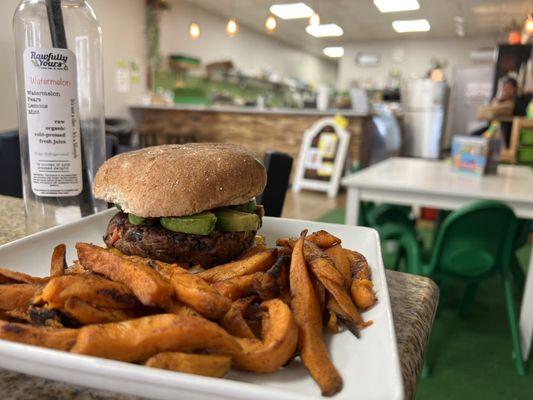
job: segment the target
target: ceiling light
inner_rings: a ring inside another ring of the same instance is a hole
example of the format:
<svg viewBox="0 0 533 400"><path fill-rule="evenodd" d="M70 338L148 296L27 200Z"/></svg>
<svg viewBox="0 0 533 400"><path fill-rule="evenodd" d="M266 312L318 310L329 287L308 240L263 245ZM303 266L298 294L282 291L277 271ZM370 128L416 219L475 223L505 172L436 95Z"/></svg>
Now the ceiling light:
<svg viewBox="0 0 533 400"><path fill-rule="evenodd" d="M270 12L275 15L282 19L287 20L292 19L307 18L311 17L314 13L313 9L304 3L299 3L279 4L275 4L270 7Z"/></svg>
<svg viewBox="0 0 533 400"><path fill-rule="evenodd" d="M419 19L415 20L397 20L392 22L392 26L395 31L399 33L414 32L425 32L430 30L430 26L429 22L425 19Z"/></svg>
<svg viewBox="0 0 533 400"><path fill-rule="evenodd" d="M192 22L190 25L189 30L189 34L192 39L194 39L194 40L199 38L201 32L200 29L199 24L196 22Z"/></svg>
<svg viewBox="0 0 533 400"><path fill-rule="evenodd" d="M320 18L319 14L315 12L310 18L309 21L309 25L313 26L317 26L320 25Z"/></svg>
<svg viewBox="0 0 533 400"><path fill-rule="evenodd" d="M226 30L227 34L231 37L235 36L238 31L239 27L235 19L229 19L226 25Z"/></svg>
<svg viewBox="0 0 533 400"><path fill-rule="evenodd" d="M344 54L344 48L342 47L327 47L323 49L323 53L327 56L333 58L338 58L343 56Z"/></svg>
<svg viewBox="0 0 533 400"><path fill-rule="evenodd" d="M419 10L420 6L417 0L374 0L374 3L380 12L384 13L404 11L415 10Z"/></svg>
<svg viewBox="0 0 533 400"><path fill-rule="evenodd" d="M322 25L315 26L309 25L306 28L307 33L315 37L337 37L343 35L343 29L336 24L326 24Z"/></svg>
<svg viewBox="0 0 533 400"><path fill-rule="evenodd" d="M266 19L265 23L265 27L269 33L271 33L275 30L277 26L277 22L276 18L272 15L271 15Z"/></svg>

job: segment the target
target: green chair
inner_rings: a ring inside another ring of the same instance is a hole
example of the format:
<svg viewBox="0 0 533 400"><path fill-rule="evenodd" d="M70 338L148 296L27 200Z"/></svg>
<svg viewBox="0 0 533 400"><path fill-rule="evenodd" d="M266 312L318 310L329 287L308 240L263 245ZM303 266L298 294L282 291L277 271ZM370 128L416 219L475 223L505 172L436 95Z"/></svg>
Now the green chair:
<svg viewBox="0 0 533 400"><path fill-rule="evenodd" d="M416 236L415 225L416 221L411 216L411 207L387 204L384 203L376 205L370 202L361 202L360 209L361 210L358 224L362 226L367 226L376 229L379 233L380 238L382 242L393 241L397 242L407 230L412 230ZM394 256L395 260L392 268L397 270L402 256L398 250Z"/></svg>
<svg viewBox="0 0 533 400"><path fill-rule="evenodd" d="M427 260L423 260L422 252L414 235L410 231L406 231L400 240L400 246L405 257L408 272L432 277L442 288L444 282L459 281L466 283L466 290L460 305L460 314L464 315L474 300L479 283L491 275L499 274L502 283L514 353L515 366L519 375L525 375L524 364L521 355L521 350L514 299L513 295L511 263L516 241L517 220L512 210L504 204L496 201L484 200L467 205L451 213L443 222L440 228L433 248Z"/></svg>

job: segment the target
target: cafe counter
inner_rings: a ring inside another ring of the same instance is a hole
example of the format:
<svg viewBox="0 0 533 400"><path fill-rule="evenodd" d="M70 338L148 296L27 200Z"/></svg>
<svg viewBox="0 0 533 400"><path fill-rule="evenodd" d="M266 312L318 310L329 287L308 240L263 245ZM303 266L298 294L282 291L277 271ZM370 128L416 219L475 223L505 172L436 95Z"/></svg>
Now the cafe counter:
<svg viewBox="0 0 533 400"><path fill-rule="evenodd" d="M323 111L308 109L264 109L249 107L186 105L131 105L130 110L135 120L142 144L147 145L163 143L210 142L236 143L247 147L261 156L267 151L274 150L285 152L291 155L296 162L304 132L320 119L326 117L332 117L339 114L346 118L348 124L346 129L350 134L350 140L348 157L350 165L356 162L366 166L370 153L370 133L368 128L371 120L371 114L358 113L351 110L333 110Z"/></svg>

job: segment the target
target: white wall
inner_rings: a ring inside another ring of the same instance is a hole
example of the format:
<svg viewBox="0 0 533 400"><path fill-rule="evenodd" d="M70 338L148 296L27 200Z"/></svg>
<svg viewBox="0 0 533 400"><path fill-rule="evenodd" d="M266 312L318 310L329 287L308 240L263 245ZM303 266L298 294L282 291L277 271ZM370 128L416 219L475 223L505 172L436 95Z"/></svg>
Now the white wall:
<svg viewBox="0 0 533 400"><path fill-rule="evenodd" d="M424 75L430 67L430 62L433 57L449 62L445 72L447 79L451 79L453 66L470 64L470 52L481 47L495 46L497 42L495 37L480 37L476 38L425 39L378 41L344 44L345 54L339 64L338 85L342 88L347 88L352 82L357 81L373 87L382 87L386 82L388 72L392 69L400 69L403 79ZM355 59L358 52L370 52L378 54L381 59L378 67L360 67L356 65ZM403 61L395 62L393 55L403 53Z"/></svg>
<svg viewBox="0 0 533 400"><path fill-rule="evenodd" d="M104 73L106 115L110 116L123 115L128 116L126 104L131 100L138 97L143 90L143 83L136 85L132 85L130 93L118 93L115 87L115 66L118 60L132 60L143 61L145 52L144 35L144 15L143 0L90 0L103 29ZM12 17L20 0L0 0L0 52L1 56L0 61L0 122L0 131L17 128L17 117L14 60L14 42L12 28ZM144 72L140 75L144 78Z"/></svg>
<svg viewBox="0 0 533 400"><path fill-rule="evenodd" d="M337 71L336 65L285 45L274 39L245 28L234 38L226 37L224 29L225 23L224 19L205 11L198 11L202 22L203 35L198 41L192 41L188 35L188 27L192 13L190 4L181 0L172 0L172 10L163 14L161 30L161 48L163 55L171 53L183 53L199 57L205 62L216 60L230 59L239 67L250 69L265 65L269 66L284 76L296 76L314 83L326 82L335 83ZM128 116L127 104L137 100L144 91L146 45L144 38L144 0L89 0L102 26L103 34L105 101L106 116ZM14 59L14 44L11 20L19 0L0 0L0 77L0 131L16 128L17 124ZM129 93L119 93L115 84L116 67L119 61L137 61L141 67L141 84L132 85Z"/></svg>
<svg viewBox="0 0 533 400"><path fill-rule="evenodd" d="M201 27L201 37L195 40L191 39L188 34L189 25L194 14L191 4L182 0L171 0L171 10L163 14L161 22L161 53L165 55L177 53L199 57L205 64L212 61L231 60L237 67L247 70L257 70L261 67L266 66L271 68L282 76L294 76L315 84L322 83L328 83L335 84L337 77L337 68L336 64L309 54L289 46L275 39L241 26L237 36L229 37L225 32L225 19L201 9L197 10L196 15Z"/></svg>

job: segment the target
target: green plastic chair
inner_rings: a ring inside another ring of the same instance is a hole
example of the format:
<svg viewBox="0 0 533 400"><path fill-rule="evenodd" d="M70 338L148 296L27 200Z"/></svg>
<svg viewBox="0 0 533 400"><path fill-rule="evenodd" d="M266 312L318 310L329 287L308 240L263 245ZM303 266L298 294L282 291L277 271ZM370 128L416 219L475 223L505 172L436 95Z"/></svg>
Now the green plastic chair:
<svg viewBox="0 0 533 400"><path fill-rule="evenodd" d="M400 245L405 256L408 272L432 277L442 287L445 281L461 281L466 283L466 290L460 305L459 314L464 315L472 304L480 282L495 273L500 275L503 288L514 353L515 366L519 375L526 374L521 354L521 348L513 293L511 264L517 236L517 220L512 210L504 204L496 201L484 200L467 205L451 213L443 222L438 232L435 244L428 259L424 261L422 252L415 236L407 230L400 240Z"/></svg>
<svg viewBox="0 0 533 400"><path fill-rule="evenodd" d="M385 203L376 205L369 202L361 202L360 209L361 210L358 225L363 226L372 227L378 231L381 242L392 241L398 242L406 230L411 230L416 236L415 225L416 221L411 216L411 207L407 206L394 205ZM395 260L392 269L397 270L401 259L401 255L398 248L394 257Z"/></svg>

